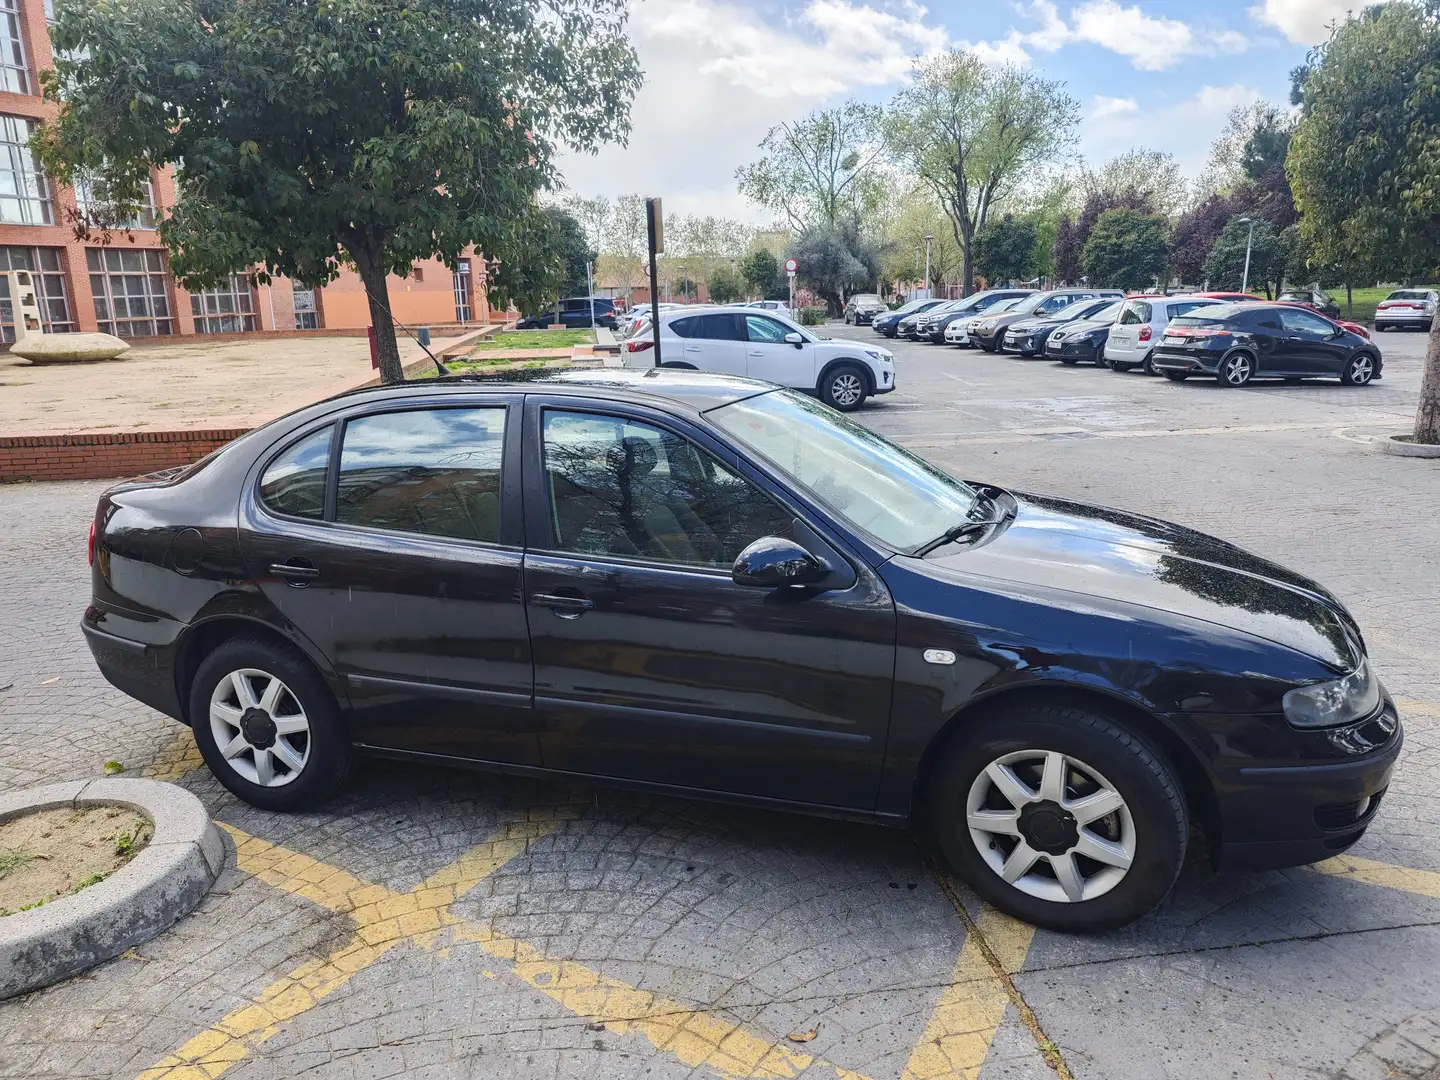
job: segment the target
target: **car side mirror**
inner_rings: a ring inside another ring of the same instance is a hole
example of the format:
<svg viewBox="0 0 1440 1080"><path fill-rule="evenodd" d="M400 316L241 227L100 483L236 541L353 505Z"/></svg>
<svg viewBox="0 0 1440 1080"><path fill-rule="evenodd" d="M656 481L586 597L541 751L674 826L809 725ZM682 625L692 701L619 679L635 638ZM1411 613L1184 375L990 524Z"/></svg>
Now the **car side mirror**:
<svg viewBox="0 0 1440 1080"><path fill-rule="evenodd" d="M798 348L802 346L804 339L800 333L792 331L786 334L784 338L785 342Z"/></svg>
<svg viewBox="0 0 1440 1080"><path fill-rule="evenodd" d="M815 584L829 575L830 569L803 547L791 539L767 535L758 539L745 548L736 559L732 569L732 580L740 585L764 588Z"/></svg>

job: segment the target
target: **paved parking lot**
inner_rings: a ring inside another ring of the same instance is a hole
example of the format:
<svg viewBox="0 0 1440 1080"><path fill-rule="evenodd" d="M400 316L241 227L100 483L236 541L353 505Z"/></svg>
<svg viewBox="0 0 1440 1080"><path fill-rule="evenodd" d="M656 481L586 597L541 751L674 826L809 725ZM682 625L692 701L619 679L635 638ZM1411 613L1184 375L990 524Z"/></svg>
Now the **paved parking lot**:
<svg viewBox="0 0 1440 1080"><path fill-rule="evenodd" d="M558 1077L1129 1078L1440 1077L1440 463L1383 457L1367 441L1408 427L1418 390L1422 337L1387 334L1384 381L1362 389L1320 383L1231 390L921 345L897 346L899 388L860 417L962 476L1159 514L1208 530L1319 578L1353 608L1408 726L1408 747L1377 823L1350 856L1315 869L1216 878L1197 856L1162 909L1129 929L1089 939L1032 931L986 909L932 867L905 833L666 799L382 763L369 764L326 813L283 817L240 805L208 778L185 731L104 685L75 628L88 591L84 532L100 483L0 487L0 720L0 788L94 775L112 758L133 772L175 778L199 794L231 836L231 867L202 907L168 934L71 982L0 1005L0 1077L59 1077Z"/></svg>

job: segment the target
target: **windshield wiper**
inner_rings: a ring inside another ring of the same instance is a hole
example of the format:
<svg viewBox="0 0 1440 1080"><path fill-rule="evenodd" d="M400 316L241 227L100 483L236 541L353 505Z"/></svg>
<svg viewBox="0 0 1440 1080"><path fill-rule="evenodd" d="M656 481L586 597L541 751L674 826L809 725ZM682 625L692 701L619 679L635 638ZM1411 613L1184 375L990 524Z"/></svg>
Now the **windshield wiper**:
<svg viewBox="0 0 1440 1080"><path fill-rule="evenodd" d="M1003 524L1006 517L996 519L968 520L960 523L952 527L939 537L923 545L912 553L913 557L922 557L934 550L947 544L952 543L968 533L992 526Z"/></svg>

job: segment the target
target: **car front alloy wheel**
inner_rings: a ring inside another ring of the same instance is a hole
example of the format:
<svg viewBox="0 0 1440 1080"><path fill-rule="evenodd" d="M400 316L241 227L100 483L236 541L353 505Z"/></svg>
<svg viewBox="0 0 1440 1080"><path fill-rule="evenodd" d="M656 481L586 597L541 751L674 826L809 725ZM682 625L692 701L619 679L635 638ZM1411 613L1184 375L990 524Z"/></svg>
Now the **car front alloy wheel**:
<svg viewBox="0 0 1440 1080"><path fill-rule="evenodd" d="M1359 353L1350 359L1343 370L1341 376L1341 381L1348 385L1366 386L1374 377L1375 371L1374 359L1368 353Z"/></svg>
<svg viewBox="0 0 1440 1080"><path fill-rule="evenodd" d="M865 375L854 365L842 365L827 374L821 388L821 396L825 403L842 412L848 412L856 409L864 402L866 395Z"/></svg>

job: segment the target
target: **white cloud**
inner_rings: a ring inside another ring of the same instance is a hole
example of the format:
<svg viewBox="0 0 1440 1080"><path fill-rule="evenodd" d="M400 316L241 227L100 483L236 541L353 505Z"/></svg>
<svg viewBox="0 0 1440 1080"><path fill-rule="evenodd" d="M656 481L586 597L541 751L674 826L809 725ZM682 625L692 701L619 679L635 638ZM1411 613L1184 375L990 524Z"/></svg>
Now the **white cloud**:
<svg viewBox="0 0 1440 1080"><path fill-rule="evenodd" d="M1279 29L1291 41L1298 44L1315 45L1327 39L1329 22L1343 21L1348 12L1357 11L1367 6L1370 0L1263 0L1260 4L1250 8L1249 13L1256 20Z"/></svg>
<svg viewBox="0 0 1440 1080"><path fill-rule="evenodd" d="M1017 10L1040 25L1029 31L1011 29L1004 39L974 47L988 62L992 55L1012 62L1029 63L1029 51L1052 52L1074 43L1093 44L1128 58L1136 69L1154 71L1166 69L1188 56L1238 52L1248 47L1250 41L1235 31L1193 27L1180 20L1149 15L1136 6L1126 7L1114 0L1088 0L1072 9L1068 23L1052 0L1032 0L1016 4ZM1265 0L1268 4L1291 0Z"/></svg>
<svg viewBox="0 0 1440 1080"><path fill-rule="evenodd" d="M1094 103L1088 117L1090 121L1098 121L1113 117L1122 116L1139 112L1139 104L1135 99L1110 97L1103 95L1095 95Z"/></svg>
<svg viewBox="0 0 1440 1080"><path fill-rule="evenodd" d="M570 187L583 195L635 193L664 196L667 212L726 215L768 224L772 216L748 203L735 191L734 169L756 158L758 144L771 127L839 99L899 83L917 56L951 44L945 29L930 22L926 9L908 0L813 0L781 20L765 19L738 0L642 0L631 7L630 36L638 51L646 80L632 107L632 132L628 148L604 147L597 155L567 154L558 163Z"/></svg>
<svg viewBox="0 0 1440 1080"><path fill-rule="evenodd" d="M1118 99L1097 95L1080 128L1080 151L1090 162L1102 162L1131 149L1142 147L1173 153L1186 176L1198 176L1208 159L1211 143L1223 131L1230 110L1264 98L1258 89L1241 84L1205 85L1192 97L1173 103L1147 107L1132 99Z"/></svg>

